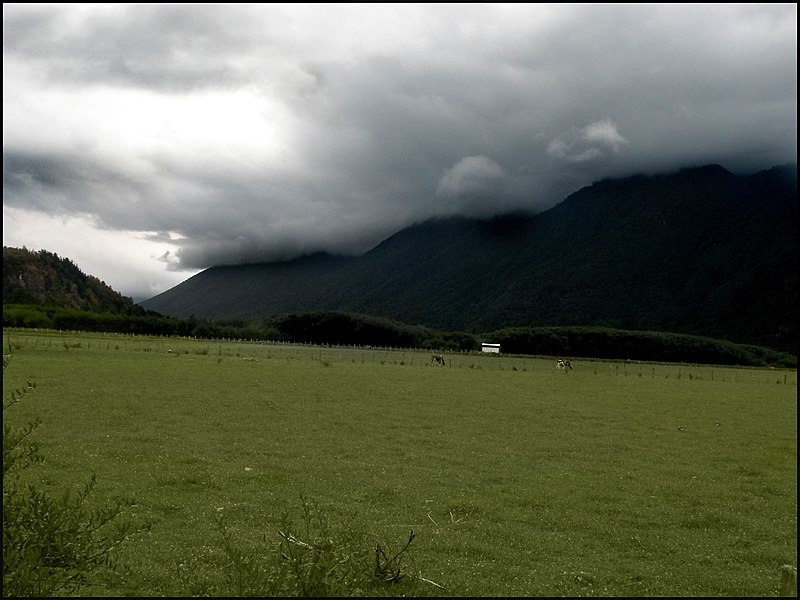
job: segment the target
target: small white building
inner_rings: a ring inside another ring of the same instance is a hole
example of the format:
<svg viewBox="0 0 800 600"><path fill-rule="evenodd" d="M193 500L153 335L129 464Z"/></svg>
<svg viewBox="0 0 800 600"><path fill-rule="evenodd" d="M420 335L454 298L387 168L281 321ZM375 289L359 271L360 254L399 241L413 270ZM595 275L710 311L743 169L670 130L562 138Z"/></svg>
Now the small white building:
<svg viewBox="0 0 800 600"><path fill-rule="evenodd" d="M481 351L485 353L500 353L500 343L487 343L483 342L482 345Z"/></svg>

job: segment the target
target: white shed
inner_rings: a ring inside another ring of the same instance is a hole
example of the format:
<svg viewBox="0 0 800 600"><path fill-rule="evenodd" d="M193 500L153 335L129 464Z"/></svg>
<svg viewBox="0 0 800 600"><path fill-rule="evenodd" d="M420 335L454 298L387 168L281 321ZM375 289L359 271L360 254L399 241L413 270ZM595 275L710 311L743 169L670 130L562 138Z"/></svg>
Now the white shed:
<svg viewBox="0 0 800 600"><path fill-rule="evenodd" d="M487 343L483 342L482 345L481 351L487 353L500 353L500 343Z"/></svg>

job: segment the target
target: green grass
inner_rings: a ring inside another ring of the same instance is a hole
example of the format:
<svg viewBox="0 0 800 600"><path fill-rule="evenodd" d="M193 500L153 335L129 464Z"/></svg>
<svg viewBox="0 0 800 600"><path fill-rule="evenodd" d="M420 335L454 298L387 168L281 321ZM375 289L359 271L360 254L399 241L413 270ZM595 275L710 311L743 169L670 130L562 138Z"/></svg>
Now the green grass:
<svg viewBox="0 0 800 600"><path fill-rule="evenodd" d="M132 519L154 521L150 533L131 540L121 551L125 572L107 582L110 595L192 595L199 579L218 592L223 584L210 566L218 563L220 551L215 516L222 512L235 538L245 549L276 552L282 516L297 510L301 496L315 501L335 523L353 523L375 539L400 549L413 529L416 537L410 549L414 570L445 589L425 583L385 589L387 594L467 596L766 596L778 593L782 564L797 565L797 382L795 370L745 369L706 366L573 360L574 371L555 371L552 358L447 354L447 367L430 366L430 352L305 346L14 330L4 332L4 352L14 354L3 388L35 381L38 389L6 419L43 418L36 435L46 462L28 470L43 485L78 485L96 473L98 498L122 495L137 500Z"/></svg>

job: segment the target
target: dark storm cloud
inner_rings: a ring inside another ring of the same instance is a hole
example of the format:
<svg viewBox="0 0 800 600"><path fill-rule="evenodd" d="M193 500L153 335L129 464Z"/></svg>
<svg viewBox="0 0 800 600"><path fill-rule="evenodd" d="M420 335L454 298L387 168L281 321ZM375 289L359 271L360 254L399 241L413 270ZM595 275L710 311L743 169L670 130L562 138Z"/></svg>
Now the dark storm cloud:
<svg viewBox="0 0 800 600"><path fill-rule="evenodd" d="M163 90L188 90L199 87L243 84L246 76L228 59L247 51L243 37L237 33L248 29L247 17L235 6L225 8L224 21L220 19L220 8L206 5L186 6L167 5L113 5L80 8L68 5L38 5L19 12L13 8L4 15L4 52L24 56L30 61L40 63L48 79L60 85L108 85L133 86Z"/></svg>
<svg viewBox="0 0 800 600"><path fill-rule="evenodd" d="M542 210L600 178L714 162L736 171L752 171L796 159L796 5L206 5L4 6L4 203L23 209L60 214L89 214L107 229L150 231L152 240L173 244L159 259L173 268L281 259L312 251L362 252L407 224L432 216L458 214L486 216L514 209Z"/></svg>

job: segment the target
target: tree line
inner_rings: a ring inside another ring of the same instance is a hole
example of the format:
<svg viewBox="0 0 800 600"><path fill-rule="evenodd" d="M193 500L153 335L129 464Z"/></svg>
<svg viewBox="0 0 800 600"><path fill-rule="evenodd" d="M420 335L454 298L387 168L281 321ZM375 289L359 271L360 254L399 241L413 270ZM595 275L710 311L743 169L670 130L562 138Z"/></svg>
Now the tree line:
<svg viewBox="0 0 800 600"><path fill-rule="evenodd" d="M217 321L192 317L185 319L165 316L153 311L145 311L141 314L124 314L29 304L3 304L3 327L12 327L220 339L230 339L425 349L468 352L480 350L482 342L500 343L502 353L515 354L751 366L768 366L796 368L796 356L762 347L697 336L664 332L632 331L600 327L527 327L505 328L487 332L444 331L373 316L336 311L316 311L269 316L258 320L229 319Z"/></svg>

